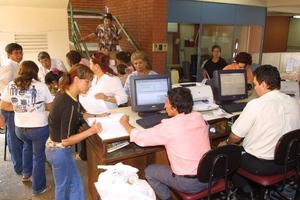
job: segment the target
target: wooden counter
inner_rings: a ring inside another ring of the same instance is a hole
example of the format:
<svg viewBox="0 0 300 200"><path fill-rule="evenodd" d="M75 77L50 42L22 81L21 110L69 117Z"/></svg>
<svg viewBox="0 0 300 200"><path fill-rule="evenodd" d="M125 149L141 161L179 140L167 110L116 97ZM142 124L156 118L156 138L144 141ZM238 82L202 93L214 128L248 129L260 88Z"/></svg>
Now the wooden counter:
<svg viewBox="0 0 300 200"><path fill-rule="evenodd" d="M87 143L87 165L88 169L89 191L90 199L92 200L99 199L99 196L94 184L98 179L98 177L102 170L97 168L97 165L113 165L119 162L139 169L138 176L142 179L144 179L144 171L147 166L153 163L170 165L166 153L164 146L144 147L139 147L134 143L130 143L129 145L110 153L107 153L107 144L113 142L125 140L129 140L129 135L123 137L106 140L102 140L99 135L94 135L86 139ZM215 128L216 132L214 133L209 133L212 147L217 146L219 142L225 140L228 136L230 132L230 128L228 125L229 120L233 120L237 118L238 114L233 116L233 119L228 119L221 116L214 116L211 111L202 113L204 115L208 115L212 118L207 121L211 127ZM125 107L111 110L112 114L121 113L127 114L130 118L130 122L136 127L141 127L135 122L138 117L137 113L131 111L131 107ZM81 130L87 129L89 125L84 124Z"/></svg>

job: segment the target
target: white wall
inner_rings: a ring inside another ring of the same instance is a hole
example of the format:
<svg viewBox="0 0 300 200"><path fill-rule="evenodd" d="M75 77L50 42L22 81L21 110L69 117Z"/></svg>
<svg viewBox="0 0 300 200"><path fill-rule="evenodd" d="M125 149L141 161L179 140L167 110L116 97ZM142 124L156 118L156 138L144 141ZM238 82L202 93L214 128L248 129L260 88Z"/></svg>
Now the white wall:
<svg viewBox="0 0 300 200"><path fill-rule="evenodd" d="M40 51L47 51L51 57L60 59L67 65L65 56L69 49L68 22L68 15L67 11L68 7L68 0L23 0L16 0L12 1L8 0L0 0L0 60L2 64L7 58L5 47L8 43L16 42L22 45L24 53L23 60L34 60L38 65L37 56Z"/></svg>
<svg viewBox="0 0 300 200"><path fill-rule="evenodd" d="M291 17L290 22L288 37L287 46L287 51L291 52L295 52L295 51L299 52L300 48L300 19L292 18Z"/></svg>
<svg viewBox="0 0 300 200"><path fill-rule="evenodd" d="M280 72L286 72L286 68L288 63L288 59L293 59L292 67L292 71L289 73L300 73L300 52L283 52L281 53L263 53L262 58L262 65L265 64L270 64L276 67L277 67Z"/></svg>

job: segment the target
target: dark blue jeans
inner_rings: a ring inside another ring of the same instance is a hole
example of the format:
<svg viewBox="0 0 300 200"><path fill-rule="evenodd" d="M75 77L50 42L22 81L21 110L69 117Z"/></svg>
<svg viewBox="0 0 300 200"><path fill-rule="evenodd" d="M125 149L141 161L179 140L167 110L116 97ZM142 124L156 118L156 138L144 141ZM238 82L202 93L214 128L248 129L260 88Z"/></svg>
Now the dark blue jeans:
<svg viewBox="0 0 300 200"><path fill-rule="evenodd" d="M22 171L22 169L23 141L19 139L16 135L15 130L14 116L14 112L12 111L7 111L1 110L2 115L6 124L7 132L7 144L11 155L11 159L13 164L14 170L17 173L21 173Z"/></svg>
<svg viewBox="0 0 300 200"><path fill-rule="evenodd" d="M72 148L58 148L54 147L52 148L46 147L46 154L47 160L51 163L52 167L53 174L55 186L55 200L74 200L72 199L81 200L85 200L85 196L83 184L81 176L76 164L72 155Z"/></svg>
<svg viewBox="0 0 300 200"><path fill-rule="evenodd" d="M27 177L32 176L32 189L34 194L39 194L44 190L46 186L45 163L46 158L45 153L45 143L49 136L49 129L48 124L47 126L34 128L24 128L16 127L16 135L24 142L23 151L23 174Z"/></svg>

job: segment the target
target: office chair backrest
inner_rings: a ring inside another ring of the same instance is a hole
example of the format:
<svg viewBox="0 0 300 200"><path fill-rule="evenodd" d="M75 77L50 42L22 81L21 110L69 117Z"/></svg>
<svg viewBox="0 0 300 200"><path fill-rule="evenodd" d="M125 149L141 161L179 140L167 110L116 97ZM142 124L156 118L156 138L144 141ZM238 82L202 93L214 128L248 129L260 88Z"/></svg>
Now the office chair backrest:
<svg viewBox="0 0 300 200"><path fill-rule="evenodd" d="M204 68L200 67L197 67L197 82L202 82L203 78L204 80L203 74Z"/></svg>
<svg viewBox="0 0 300 200"><path fill-rule="evenodd" d="M172 69L170 70L171 78L172 85L178 83L180 78L179 79L179 74L178 70Z"/></svg>
<svg viewBox="0 0 300 200"><path fill-rule="evenodd" d="M211 150L204 154L198 165L197 178L200 182L205 183L210 183L211 185L211 181L224 177L227 181L227 176L231 174L237 170L240 164L241 156L241 150L239 146L235 145L226 145L224 146L218 147Z"/></svg>
<svg viewBox="0 0 300 200"><path fill-rule="evenodd" d="M250 66L250 67L252 71L253 72L255 72L253 71L261 65L259 64L252 63Z"/></svg>
<svg viewBox="0 0 300 200"><path fill-rule="evenodd" d="M279 165L286 165L287 163L296 162L296 163L299 162L299 158L300 140L300 129L296 129L285 134L279 139L275 148L274 159L275 163Z"/></svg>

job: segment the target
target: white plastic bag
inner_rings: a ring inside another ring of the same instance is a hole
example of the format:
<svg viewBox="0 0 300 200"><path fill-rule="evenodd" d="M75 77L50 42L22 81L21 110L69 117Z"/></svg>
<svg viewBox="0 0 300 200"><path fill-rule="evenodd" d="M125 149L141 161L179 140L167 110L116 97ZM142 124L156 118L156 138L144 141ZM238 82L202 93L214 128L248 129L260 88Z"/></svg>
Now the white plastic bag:
<svg viewBox="0 0 300 200"><path fill-rule="evenodd" d="M123 200L155 200L156 198L155 194L153 190L148 183L144 180L138 179L138 174L137 176L138 169L132 167L128 165L124 165L121 163L117 163L116 165L108 166L98 166L98 168L107 169L106 171L101 173L98 178L98 182L94 183L102 200L114 200L118 199Z"/></svg>

